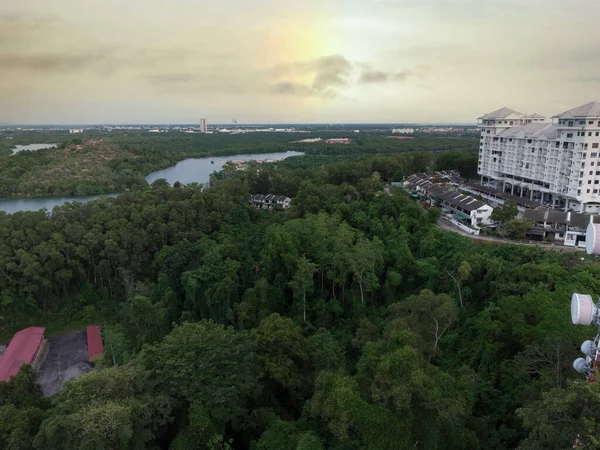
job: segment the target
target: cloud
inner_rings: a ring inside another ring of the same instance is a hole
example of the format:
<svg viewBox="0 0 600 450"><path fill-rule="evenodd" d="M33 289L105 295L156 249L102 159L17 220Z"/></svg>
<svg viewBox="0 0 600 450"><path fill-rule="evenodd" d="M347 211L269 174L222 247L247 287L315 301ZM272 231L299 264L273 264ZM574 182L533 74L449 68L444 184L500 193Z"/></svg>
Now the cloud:
<svg viewBox="0 0 600 450"><path fill-rule="evenodd" d="M401 81L406 81L409 76L413 75L413 72L409 70L405 70L398 72L387 72L369 69L364 69L361 73L358 82L361 84L373 84L390 82Z"/></svg>
<svg viewBox="0 0 600 450"><path fill-rule="evenodd" d="M8 54L0 54L0 65L5 70L26 70L38 72L59 72L76 70L93 65L98 63L97 59L90 55L80 54L71 55L53 54L36 54L30 55Z"/></svg>
<svg viewBox="0 0 600 450"><path fill-rule="evenodd" d="M348 85L354 69L354 65L342 55L328 55L313 60L296 62L279 65L268 71L276 80L272 87L271 92L280 95L295 95L305 97L316 96L328 99L338 97L337 89ZM313 78L310 82L293 81L301 78Z"/></svg>

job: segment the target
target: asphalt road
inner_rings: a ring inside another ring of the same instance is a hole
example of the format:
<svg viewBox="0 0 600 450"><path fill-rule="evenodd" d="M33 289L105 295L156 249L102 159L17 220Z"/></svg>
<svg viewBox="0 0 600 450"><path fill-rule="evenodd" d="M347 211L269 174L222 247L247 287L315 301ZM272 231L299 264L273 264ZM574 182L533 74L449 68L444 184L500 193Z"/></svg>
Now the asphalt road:
<svg viewBox="0 0 600 450"><path fill-rule="evenodd" d="M92 370L92 365L88 362L87 345L87 338L85 330L78 330L62 335L52 336L48 338L48 344L49 348L47 356L38 371L38 383L41 385L44 395L50 396L62 390L65 382L71 379L76 378Z"/></svg>

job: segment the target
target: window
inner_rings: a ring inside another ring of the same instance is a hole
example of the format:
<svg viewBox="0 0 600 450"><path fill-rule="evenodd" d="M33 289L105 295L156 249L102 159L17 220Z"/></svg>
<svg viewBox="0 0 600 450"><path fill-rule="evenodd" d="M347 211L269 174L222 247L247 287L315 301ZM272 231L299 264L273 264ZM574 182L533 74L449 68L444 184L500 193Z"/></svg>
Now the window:
<svg viewBox="0 0 600 450"><path fill-rule="evenodd" d="M510 123L511 127L513 125L513 121L510 121L509 125Z"/></svg>
<svg viewBox="0 0 600 450"><path fill-rule="evenodd" d="M487 134L490 134L490 130L487 130Z"/></svg>
<svg viewBox="0 0 600 450"><path fill-rule="evenodd" d="M529 138L527 141L528 144L531 144L532 142L531 138L530 140Z"/></svg>
<svg viewBox="0 0 600 450"><path fill-rule="evenodd" d="M580 186L582 186L582 181L579 181L578 184Z"/></svg>
<svg viewBox="0 0 600 450"><path fill-rule="evenodd" d="M588 136L592 137L590 136L592 136L592 132L588 132Z"/></svg>
<svg viewBox="0 0 600 450"><path fill-rule="evenodd" d="M581 125L585 125L586 121L584 120L580 120L578 123Z"/></svg>
<svg viewBox="0 0 600 450"><path fill-rule="evenodd" d="M600 136L600 132L596 132L595 135L596 136Z"/></svg>
<svg viewBox="0 0 600 450"><path fill-rule="evenodd" d="M588 144L586 144L588 143L584 144L584 149L587 149L588 148Z"/></svg>
<svg viewBox="0 0 600 450"><path fill-rule="evenodd" d="M600 182L599 180L595 180L594 183L596 185L598 185Z"/></svg>
<svg viewBox="0 0 600 450"><path fill-rule="evenodd" d="M592 121L588 121L589 126L590 125L593 125L595 123Z"/></svg>
<svg viewBox="0 0 600 450"><path fill-rule="evenodd" d="M597 176L600 175L600 171L596 171L596 174Z"/></svg>
<svg viewBox="0 0 600 450"><path fill-rule="evenodd" d="M593 175L593 171L591 171L590 170L589 175Z"/></svg>
<svg viewBox="0 0 600 450"><path fill-rule="evenodd" d="M591 179L590 181L589 179L587 184L591 184Z"/></svg>
<svg viewBox="0 0 600 450"><path fill-rule="evenodd" d="M574 126L574 121L568 121L568 126L570 127Z"/></svg>
<svg viewBox="0 0 600 450"><path fill-rule="evenodd" d="M569 138L573 138L573 133L567 133L567 136L565 137Z"/></svg>
<svg viewBox="0 0 600 450"><path fill-rule="evenodd" d="M580 195L581 194L581 190L578 190L577 193L577 195Z"/></svg>
<svg viewBox="0 0 600 450"><path fill-rule="evenodd" d="M580 178L584 176L584 172L582 170L580 173Z"/></svg>
<svg viewBox="0 0 600 450"><path fill-rule="evenodd" d="M597 194L598 193L598 189L594 189L593 192L595 194Z"/></svg>
<svg viewBox="0 0 600 450"><path fill-rule="evenodd" d="M590 189L587 189L586 192L587 193L589 194L590 193Z"/></svg>
<svg viewBox="0 0 600 450"><path fill-rule="evenodd" d="M594 166L595 164L595 163L593 160L591 163L591 166Z"/></svg>
<svg viewBox="0 0 600 450"><path fill-rule="evenodd" d="M592 147L593 149L596 148L596 149L599 148L599 143L592 143ZM592 153L592 157L596 157L596 153Z"/></svg>

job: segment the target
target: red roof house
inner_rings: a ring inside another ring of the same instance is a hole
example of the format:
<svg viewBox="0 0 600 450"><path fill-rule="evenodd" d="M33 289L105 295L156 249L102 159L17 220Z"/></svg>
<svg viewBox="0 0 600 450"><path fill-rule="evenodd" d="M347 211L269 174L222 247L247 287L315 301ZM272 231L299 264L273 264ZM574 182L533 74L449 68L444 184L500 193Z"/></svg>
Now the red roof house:
<svg viewBox="0 0 600 450"><path fill-rule="evenodd" d="M14 336L0 360L0 381L8 381L10 377L16 375L20 368L24 364L33 364L44 341L44 334L45 328L37 327L30 327L17 332Z"/></svg>
<svg viewBox="0 0 600 450"><path fill-rule="evenodd" d="M88 355L88 360L91 361L96 356L103 353L103 345L101 333L101 329L100 325L87 326L87 333Z"/></svg>

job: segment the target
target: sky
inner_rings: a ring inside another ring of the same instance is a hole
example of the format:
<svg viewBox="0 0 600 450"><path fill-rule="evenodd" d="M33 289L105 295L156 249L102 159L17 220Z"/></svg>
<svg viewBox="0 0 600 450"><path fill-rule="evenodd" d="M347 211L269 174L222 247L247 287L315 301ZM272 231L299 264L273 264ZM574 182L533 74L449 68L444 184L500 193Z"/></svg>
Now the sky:
<svg viewBox="0 0 600 450"><path fill-rule="evenodd" d="M195 123L205 116L209 123L321 123L473 123L482 115L505 105L525 113L555 114L600 98L600 0L248 0L0 0L0 124Z"/></svg>

